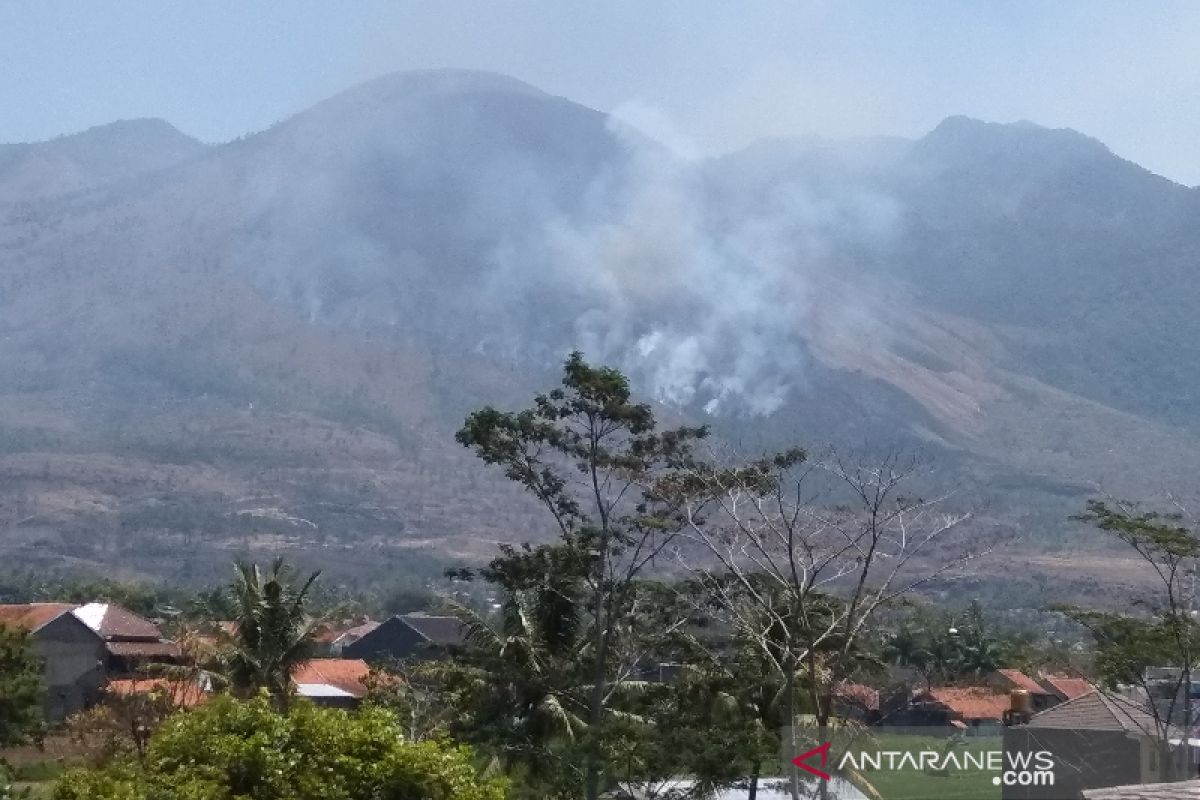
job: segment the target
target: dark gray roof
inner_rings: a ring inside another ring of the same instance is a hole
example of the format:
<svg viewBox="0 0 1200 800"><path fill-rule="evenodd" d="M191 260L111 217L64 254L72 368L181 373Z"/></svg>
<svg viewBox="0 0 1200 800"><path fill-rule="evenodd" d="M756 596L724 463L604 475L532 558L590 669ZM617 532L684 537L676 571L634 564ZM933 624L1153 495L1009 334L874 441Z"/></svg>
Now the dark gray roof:
<svg viewBox="0 0 1200 800"><path fill-rule="evenodd" d="M461 645L466 643L467 637L467 629L458 618L450 616L436 616L418 613L398 616L402 621L429 642L441 645Z"/></svg>
<svg viewBox="0 0 1200 800"><path fill-rule="evenodd" d="M1136 785L1100 788L1084 790L1083 795L1086 800L1195 800L1200 797L1200 779L1179 782Z"/></svg>

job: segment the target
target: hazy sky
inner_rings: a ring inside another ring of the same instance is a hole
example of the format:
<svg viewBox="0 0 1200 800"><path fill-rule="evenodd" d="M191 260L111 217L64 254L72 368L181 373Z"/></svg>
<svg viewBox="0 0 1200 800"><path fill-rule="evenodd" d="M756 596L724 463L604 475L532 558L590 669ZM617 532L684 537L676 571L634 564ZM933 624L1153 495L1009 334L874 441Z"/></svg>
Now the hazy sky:
<svg viewBox="0 0 1200 800"><path fill-rule="evenodd" d="M453 66L501 71L596 108L620 113L679 148L702 153L732 149L760 136L814 133L832 136L875 134L921 135L949 114L1072 127L1099 138L1120 155L1186 184L1200 182L1200 2L949 1L803 2L608 0L604 2L457 2L450 0L223 2L0 0L0 142L41 139L121 118L157 115L205 141L223 141L264 127L359 81L393 70Z"/></svg>

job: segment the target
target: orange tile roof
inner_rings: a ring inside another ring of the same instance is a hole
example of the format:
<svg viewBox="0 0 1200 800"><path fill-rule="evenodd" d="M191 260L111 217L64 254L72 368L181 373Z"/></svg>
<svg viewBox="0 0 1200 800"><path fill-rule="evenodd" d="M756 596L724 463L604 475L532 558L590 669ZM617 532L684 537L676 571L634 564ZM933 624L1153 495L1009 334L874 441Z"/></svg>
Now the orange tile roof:
<svg viewBox="0 0 1200 800"><path fill-rule="evenodd" d="M835 694L839 699L863 709L870 711L878 711L880 707L880 694L878 690L862 684L843 682L835 689Z"/></svg>
<svg viewBox="0 0 1200 800"><path fill-rule="evenodd" d="M1005 711L1010 708L1010 700L1007 694L999 693L988 687L944 687L930 690L923 694L955 715L965 720L1001 720Z"/></svg>
<svg viewBox="0 0 1200 800"><path fill-rule="evenodd" d="M1096 688L1085 679L1058 675L1047 675L1042 678L1043 683L1049 687L1052 691L1061 696L1066 700L1074 699L1092 691Z"/></svg>
<svg viewBox="0 0 1200 800"><path fill-rule="evenodd" d="M1015 669L998 669L996 672L1008 680L1017 689L1021 689L1029 692L1032 694L1047 694L1046 689L1034 680L1020 671Z"/></svg>
<svg viewBox="0 0 1200 800"><path fill-rule="evenodd" d="M33 632L65 613L76 609L76 604L54 603L0 604L0 623Z"/></svg>
<svg viewBox="0 0 1200 800"><path fill-rule="evenodd" d="M369 668L365 661L356 659L318 658L310 660L293 671L292 678L295 683L329 684L342 689L360 698L366 694L365 680L369 673Z"/></svg>
<svg viewBox="0 0 1200 800"><path fill-rule="evenodd" d="M139 694L148 694L161 691L177 708L193 708L206 701L209 697L202 687L195 681L167 678L143 678L133 679L110 680L107 685L107 691L116 696L127 697Z"/></svg>

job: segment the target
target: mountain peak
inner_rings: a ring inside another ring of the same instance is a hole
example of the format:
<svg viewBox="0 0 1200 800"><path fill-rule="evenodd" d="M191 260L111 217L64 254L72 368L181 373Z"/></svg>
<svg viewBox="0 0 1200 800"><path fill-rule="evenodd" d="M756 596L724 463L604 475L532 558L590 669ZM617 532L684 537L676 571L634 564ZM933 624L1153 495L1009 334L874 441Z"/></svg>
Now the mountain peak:
<svg viewBox="0 0 1200 800"><path fill-rule="evenodd" d="M959 115L946 118L916 143L918 152L925 155L935 155L952 162L965 160L998 159L1005 161L1063 163L1113 155L1102 142L1069 128L1049 128L1024 120L1011 123L988 122L965 116Z"/></svg>
<svg viewBox="0 0 1200 800"><path fill-rule="evenodd" d="M369 80L333 96L300 114L304 116L320 109L358 107L387 107L441 97L476 94L501 94L546 97L546 93L518 79L492 72L463 69L430 69L392 72Z"/></svg>
<svg viewBox="0 0 1200 800"><path fill-rule="evenodd" d="M167 167L193 157L205 149L205 145L181 132L162 119L132 119L113 122L41 142L0 145L0 198L20 198L43 197L89 189L111 181Z"/></svg>

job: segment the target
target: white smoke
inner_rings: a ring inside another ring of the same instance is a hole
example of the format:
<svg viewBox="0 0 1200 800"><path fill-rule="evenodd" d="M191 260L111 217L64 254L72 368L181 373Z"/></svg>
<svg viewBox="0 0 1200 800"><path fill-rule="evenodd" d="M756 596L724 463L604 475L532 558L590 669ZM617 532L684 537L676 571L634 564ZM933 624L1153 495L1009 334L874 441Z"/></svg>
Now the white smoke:
<svg viewBox="0 0 1200 800"><path fill-rule="evenodd" d="M735 190L723 201L714 189L707 163L682 160L619 123L609 125L634 155L621 174L598 177L594 203L582 214L554 216L546 222L539 239L503 249L492 288L528 284L530 263L539 265L542 286L569 287L583 308L574 325L574 344L592 360L620 365L658 401L679 406L701 405L710 414L771 414L804 382L814 312L864 317L863 310L829 308L828 303L866 305L863 295L822 291L822 285L838 281L834 256L840 241L870 248L884 247L894 234L899 214L895 203L883 194L848 185L819 195L800 180L766 181L764 192Z"/></svg>
<svg viewBox="0 0 1200 800"><path fill-rule="evenodd" d="M249 174L242 200L246 229L232 258L256 278L268 294L299 307L313 323L392 332L445 347L467 347L496 358L548 364L579 348L591 361L618 365L658 401L720 414L770 415L806 380L814 338L850 319L863 340L877 340L876 319L852 255L885 251L897 229L897 204L865 178L862 165L839 167L836 147L816 154L792 144L724 159L683 158L630 125L639 121L680 148L691 149L688 137L644 103L628 106L602 130L598 114L493 77L451 75L454 92L427 77L402 75L349 93L234 151Z"/></svg>

